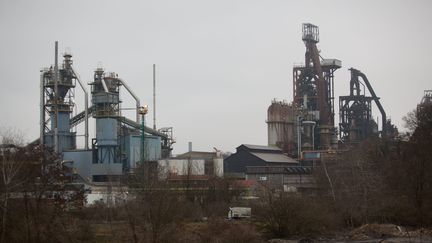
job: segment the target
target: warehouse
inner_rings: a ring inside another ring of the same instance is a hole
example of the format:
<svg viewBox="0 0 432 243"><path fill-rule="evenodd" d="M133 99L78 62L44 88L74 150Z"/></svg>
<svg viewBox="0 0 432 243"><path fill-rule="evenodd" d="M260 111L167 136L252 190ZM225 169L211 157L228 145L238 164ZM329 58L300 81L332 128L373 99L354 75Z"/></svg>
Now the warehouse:
<svg viewBox="0 0 432 243"><path fill-rule="evenodd" d="M289 166L299 165L299 162L291 158L284 154L280 148L267 146L255 145L243 144L236 148L236 152L228 157L224 161L224 170L226 175L237 177L245 178L247 166Z"/></svg>

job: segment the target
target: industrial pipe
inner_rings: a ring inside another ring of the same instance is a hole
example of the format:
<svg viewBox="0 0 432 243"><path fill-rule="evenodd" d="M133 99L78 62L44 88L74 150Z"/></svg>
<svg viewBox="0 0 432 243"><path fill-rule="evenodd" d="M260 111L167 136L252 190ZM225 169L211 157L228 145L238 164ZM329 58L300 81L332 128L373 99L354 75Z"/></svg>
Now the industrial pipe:
<svg viewBox="0 0 432 243"><path fill-rule="evenodd" d="M298 153L298 159L301 159L301 121L302 117L301 116L297 116L297 143L298 149L297 147Z"/></svg>
<svg viewBox="0 0 432 243"><path fill-rule="evenodd" d="M137 129L141 129L141 127L140 123L138 123L125 117L119 117L118 120L123 123ZM168 139L168 136L165 134L159 131L153 129L149 127L145 126L145 132L155 136L158 136L164 139Z"/></svg>
<svg viewBox="0 0 432 243"><path fill-rule="evenodd" d="M58 41L55 41L55 57L54 76L54 98L55 110L54 129L54 148L56 153L60 152L59 151L58 138L58 114L59 116L58 109L59 111L58 106L58 78L59 80L58 73Z"/></svg>
<svg viewBox="0 0 432 243"><path fill-rule="evenodd" d="M312 125L312 150L316 149L315 148L315 141L314 143L315 137L315 130L316 122L312 121L303 121L302 124L305 124Z"/></svg>
<svg viewBox="0 0 432 243"><path fill-rule="evenodd" d="M41 71L40 84L40 145L43 146L44 144L45 122L45 111L44 88L44 83L45 71Z"/></svg>
<svg viewBox="0 0 432 243"><path fill-rule="evenodd" d="M101 82L105 92L108 93L109 93L109 91L106 84L104 79L102 77Z"/></svg>
<svg viewBox="0 0 432 243"><path fill-rule="evenodd" d="M136 102L136 122L139 123L140 119L140 115L139 111L140 107L140 101L139 99L126 83L121 79L119 78L117 78L120 82L126 89L131 95L135 100Z"/></svg>
<svg viewBox="0 0 432 243"><path fill-rule="evenodd" d="M316 75L318 76L317 84L318 88L318 105L321 125L332 125L334 124L330 124L329 117L330 119L330 113L329 109L330 109L327 105L326 100L327 88L326 81L324 78L320 60L319 52L317 47L315 43L309 41L306 45L308 50L312 52L310 57L312 61L314 70ZM305 61L308 62L308 60Z"/></svg>
<svg viewBox="0 0 432 243"><path fill-rule="evenodd" d="M367 78L365 74L358 70L353 68L350 68L350 71L354 73L356 76L360 76L363 80L365 83L375 102L382 116L382 136L384 137L387 135L386 132L387 131L386 126L386 115L385 111L380 102L379 99L375 93Z"/></svg>
<svg viewBox="0 0 432 243"><path fill-rule="evenodd" d="M73 68L71 67L73 74L80 85L85 95L85 148L87 151L89 147L88 146L89 135L88 128L88 93L85 87L81 81L79 77Z"/></svg>

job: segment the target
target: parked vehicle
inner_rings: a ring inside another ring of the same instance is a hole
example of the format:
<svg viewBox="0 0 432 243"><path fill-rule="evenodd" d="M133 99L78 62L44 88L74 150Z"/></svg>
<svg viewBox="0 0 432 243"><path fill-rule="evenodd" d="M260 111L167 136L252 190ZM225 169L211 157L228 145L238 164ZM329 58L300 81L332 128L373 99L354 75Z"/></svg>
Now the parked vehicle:
<svg viewBox="0 0 432 243"><path fill-rule="evenodd" d="M235 219L239 219L250 218L251 216L251 208L249 207L230 207L228 213L228 219L230 220Z"/></svg>

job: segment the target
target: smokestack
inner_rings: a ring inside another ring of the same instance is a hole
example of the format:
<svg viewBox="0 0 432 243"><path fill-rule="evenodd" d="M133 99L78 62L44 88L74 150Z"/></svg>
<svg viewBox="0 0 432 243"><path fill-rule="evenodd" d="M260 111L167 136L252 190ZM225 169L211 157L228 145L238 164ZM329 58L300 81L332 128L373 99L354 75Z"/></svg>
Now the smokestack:
<svg viewBox="0 0 432 243"><path fill-rule="evenodd" d="M188 142L188 147L189 147L188 151L191 152L192 152L192 142Z"/></svg>
<svg viewBox="0 0 432 243"><path fill-rule="evenodd" d="M156 130L156 71L156 66L157 65L153 64L153 129Z"/></svg>
<svg viewBox="0 0 432 243"><path fill-rule="evenodd" d="M58 78L59 80L58 73L58 41L55 41L55 54L54 73L54 98L55 110L54 129L54 146L55 152L59 153L58 134L58 97L59 99L58 90Z"/></svg>

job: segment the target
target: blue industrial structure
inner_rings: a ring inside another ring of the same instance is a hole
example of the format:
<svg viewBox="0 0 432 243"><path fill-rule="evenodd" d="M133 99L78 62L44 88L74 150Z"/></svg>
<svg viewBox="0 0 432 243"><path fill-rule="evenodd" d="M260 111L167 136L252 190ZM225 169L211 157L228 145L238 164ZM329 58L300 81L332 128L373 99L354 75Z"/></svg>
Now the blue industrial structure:
<svg viewBox="0 0 432 243"><path fill-rule="evenodd" d="M45 69L41 74L41 142L46 145L53 147L55 151L60 153L67 149L76 149L76 134L72 132L69 122L74 106L74 89L76 85L76 79L72 67L71 55L67 53L64 56L63 67L59 70L57 56L57 42L56 45L56 58L54 68L52 66L48 69Z"/></svg>
<svg viewBox="0 0 432 243"><path fill-rule="evenodd" d="M72 54L65 53L63 64L59 67L57 58L58 54L58 46L56 42L54 67L41 71L41 113L40 144L52 148L63 157L64 164L71 167L84 180L91 182L105 182L118 179L127 173L133 173L135 168L141 163L170 157L173 143L172 134L172 128L164 128L157 130L141 125L139 113L140 101L126 83L114 73L105 72L100 66L95 70L94 80L91 84L91 107L87 104L88 94L85 87L72 67ZM120 108L120 90L123 86L136 101L136 121L121 115ZM85 110L72 117L75 106L75 88L78 81L85 95ZM85 121L85 140L84 149L76 149L76 134L72 128ZM91 140L91 148L88 147L88 120L91 115L96 121L96 137ZM143 147L141 142L145 142Z"/></svg>

